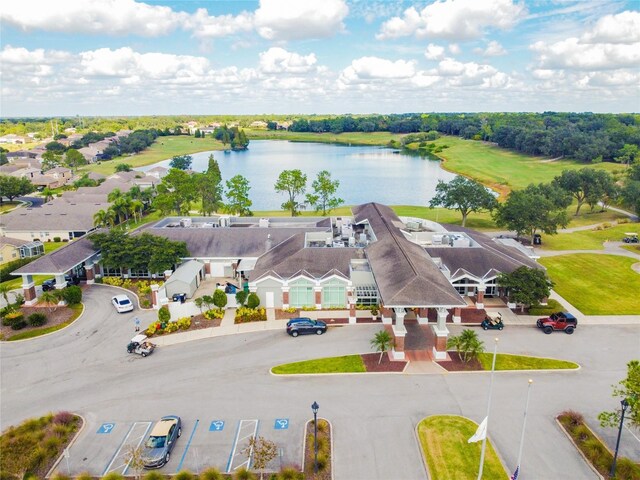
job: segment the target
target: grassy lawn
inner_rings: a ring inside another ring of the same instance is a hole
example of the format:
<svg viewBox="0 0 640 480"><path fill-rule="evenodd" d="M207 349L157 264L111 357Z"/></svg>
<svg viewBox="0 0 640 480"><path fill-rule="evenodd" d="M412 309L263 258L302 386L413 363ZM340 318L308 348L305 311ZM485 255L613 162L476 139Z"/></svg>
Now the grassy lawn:
<svg viewBox="0 0 640 480"><path fill-rule="evenodd" d="M12 210L17 206L21 204L21 202L14 201L12 202L8 201L4 201L0 207L0 214Z"/></svg>
<svg viewBox="0 0 640 480"><path fill-rule="evenodd" d="M43 244L44 246L45 254L50 253L54 251L63 246L68 245L68 242L44 242Z"/></svg>
<svg viewBox="0 0 640 480"><path fill-rule="evenodd" d="M600 230L587 230L568 233L562 233L553 236L547 235L543 235L543 244L541 248L551 250L603 250L603 244L606 240L615 241L621 241L624 237L626 232L633 232L640 233L640 223L627 223Z"/></svg>
<svg viewBox="0 0 640 480"><path fill-rule="evenodd" d="M64 328L72 323L80 316L84 309L83 304L78 304L76 305L71 305L68 307L74 311L73 316L67 321L54 326L41 328L23 332L12 336L7 339L7 341L11 341L28 339L33 338L57 331Z"/></svg>
<svg viewBox="0 0 640 480"><path fill-rule="evenodd" d="M283 140L303 142L332 143L352 145L360 145L385 146L393 139L400 141L403 135L386 132L373 132L369 133L355 132L350 132L338 134L328 133L297 132L281 131L256 130L244 129L250 139L263 140L261 139L278 140Z"/></svg>
<svg viewBox="0 0 640 480"><path fill-rule="evenodd" d="M589 315L640 315L640 305L638 301L638 293L640 289L640 275L631 269L631 265L638 262L634 259L620 256L599 254L572 254L544 258L539 259L540 263L546 267L549 275L555 284L554 290L584 314Z"/></svg>
<svg viewBox="0 0 640 480"><path fill-rule="evenodd" d="M3 453L0 457L0 471L2 471L2 478L44 478L48 471L67 446L82 423L81 418L67 412L62 412L55 415L49 414L40 418L29 419L16 427L11 427L0 436L0 449Z"/></svg>
<svg viewBox="0 0 640 480"><path fill-rule="evenodd" d="M467 443L468 439L475 433L478 426L475 422L463 417L450 415L440 415L426 418L418 424L418 434L423 453L426 459L430 478L441 480L475 480L478 475L482 442L472 443ZM490 441L488 439L482 479L506 479L507 475Z"/></svg>
<svg viewBox="0 0 640 480"><path fill-rule="evenodd" d="M556 176L561 174L563 170L573 170L587 167L608 170L606 171L622 170L621 165L606 163L587 165L570 160L559 160L552 162L545 162L543 157L534 157L506 150L491 144L448 136L444 136L434 142L437 145L446 145L450 146L437 155L444 160L444 167L450 171L474 178L504 195L512 189L521 189L532 183L549 182Z"/></svg>
<svg viewBox="0 0 640 480"><path fill-rule="evenodd" d="M331 373L360 373L366 371L364 364L360 355L350 355L346 356L324 358L293 363L280 365L271 369L274 374L308 374Z"/></svg>
<svg viewBox="0 0 640 480"><path fill-rule="evenodd" d="M147 149L139 154L132 156L125 156L117 157L112 160L85 166L80 168L79 171L89 172L91 171L107 175L114 173L115 166L120 163L125 163L130 165L135 168L152 164L169 159L177 155L183 155L212 150L224 150L223 144L209 137L205 138L195 138L191 136L168 136L166 137L158 137L154 143Z"/></svg>
<svg viewBox="0 0 640 480"><path fill-rule="evenodd" d="M506 354L497 354L496 359L496 370L532 370L536 369L543 370L547 369L551 370L556 369L578 369L578 364L568 361L559 360L548 358L541 358L526 356ZM479 359L484 369L490 371L491 369L493 353L483 353L479 355Z"/></svg>
<svg viewBox="0 0 640 480"><path fill-rule="evenodd" d="M11 290L16 289L22 288L22 276L18 276L10 280L0 283L0 285L4 285L8 286ZM33 278L35 285L41 285L43 281L52 277L48 275L34 275Z"/></svg>

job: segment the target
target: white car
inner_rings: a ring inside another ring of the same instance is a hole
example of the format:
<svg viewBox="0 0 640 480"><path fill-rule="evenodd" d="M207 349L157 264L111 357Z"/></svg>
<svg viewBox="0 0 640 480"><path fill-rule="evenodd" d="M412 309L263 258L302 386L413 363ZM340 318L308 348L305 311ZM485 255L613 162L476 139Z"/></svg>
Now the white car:
<svg viewBox="0 0 640 480"><path fill-rule="evenodd" d="M112 303L118 313L122 313L129 312L134 310L134 306L132 302L127 295L122 294L112 297Z"/></svg>

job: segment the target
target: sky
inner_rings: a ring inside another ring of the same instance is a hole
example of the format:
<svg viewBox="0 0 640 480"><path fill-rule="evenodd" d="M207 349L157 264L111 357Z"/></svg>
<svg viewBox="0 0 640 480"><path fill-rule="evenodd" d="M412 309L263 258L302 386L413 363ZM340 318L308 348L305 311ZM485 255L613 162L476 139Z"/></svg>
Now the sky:
<svg viewBox="0 0 640 480"><path fill-rule="evenodd" d="M371 113L517 111L640 112L640 0L432 0L428 1L354 0L167 1L161 0L7 0L0 2L0 116L151 115L186 114L366 114Z"/></svg>

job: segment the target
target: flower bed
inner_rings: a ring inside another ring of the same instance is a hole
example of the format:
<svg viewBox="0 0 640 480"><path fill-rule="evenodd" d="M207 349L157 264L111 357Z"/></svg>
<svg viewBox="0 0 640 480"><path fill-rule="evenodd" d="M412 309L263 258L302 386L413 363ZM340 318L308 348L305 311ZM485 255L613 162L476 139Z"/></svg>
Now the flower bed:
<svg viewBox="0 0 640 480"><path fill-rule="evenodd" d="M166 322L167 327L163 329L158 327L158 325L162 326L161 322L157 321L151 324L143 333L149 337L169 334L177 332L181 332L201 329L206 328L216 327L220 325L221 321L220 319L214 319L212 320L205 318L204 313L190 318L186 317L180 319L175 322Z"/></svg>
<svg viewBox="0 0 640 480"><path fill-rule="evenodd" d="M152 303L151 294L151 284L155 284L162 286L164 282L152 280L153 281L138 279L124 279L120 277L104 277L101 279L103 284L124 288L136 294L140 299L140 304L141 308L151 308Z"/></svg>
<svg viewBox="0 0 640 480"><path fill-rule="evenodd" d="M27 307L21 306L16 312L22 320L18 325L21 328L14 328L15 323L9 323L6 315L0 327L0 339L7 340L18 335L22 337L29 332L34 332L44 327L49 330L58 326L62 326L76 318L82 310L82 306L64 306L41 304ZM45 315L46 319L44 323L37 322L33 316L35 314L42 314L37 316Z"/></svg>
<svg viewBox="0 0 640 480"><path fill-rule="evenodd" d="M332 451L331 428L329 422L323 419L318 419L317 435L318 449L318 453L317 457L318 463L317 473L315 473L314 428L314 420L308 422L306 428L304 474L306 479L321 480L328 480L332 479Z"/></svg>
<svg viewBox="0 0 640 480"><path fill-rule="evenodd" d="M235 324L260 321L265 321L267 320L265 308L259 308L253 309L246 307L240 307L236 309Z"/></svg>

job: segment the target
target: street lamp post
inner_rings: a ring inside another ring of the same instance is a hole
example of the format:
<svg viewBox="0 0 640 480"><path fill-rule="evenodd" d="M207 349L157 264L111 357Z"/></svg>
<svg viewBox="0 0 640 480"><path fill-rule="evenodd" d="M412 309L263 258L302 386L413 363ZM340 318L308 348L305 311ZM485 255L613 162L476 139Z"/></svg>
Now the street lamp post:
<svg viewBox="0 0 640 480"><path fill-rule="evenodd" d="M615 478L616 465L619 447L624 418L626 410L629 404L626 398L621 401L621 416L618 434L617 437L616 446L614 455L612 465L609 476L611 478Z"/></svg>
<svg viewBox="0 0 640 480"><path fill-rule="evenodd" d="M311 407L314 417L314 473L317 474L318 470L318 453L317 430L317 415L319 408L318 402L314 401Z"/></svg>

